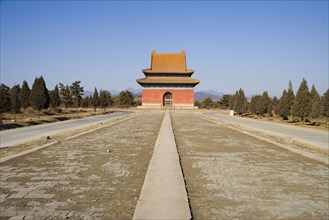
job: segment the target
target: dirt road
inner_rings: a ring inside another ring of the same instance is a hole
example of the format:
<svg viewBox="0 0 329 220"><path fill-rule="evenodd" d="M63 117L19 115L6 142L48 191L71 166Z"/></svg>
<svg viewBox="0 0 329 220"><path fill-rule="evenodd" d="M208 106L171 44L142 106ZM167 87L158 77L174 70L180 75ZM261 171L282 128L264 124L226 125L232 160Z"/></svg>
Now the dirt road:
<svg viewBox="0 0 329 220"><path fill-rule="evenodd" d="M249 219L329 219L329 173L327 165L300 155L231 129L210 122L190 114L176 111L171 113L174 132L183 170L186 180L189 198L194 219L232 219L236 218Z"/></svg>
<svg viewBox="0 0 329 220"><path fill-rule="evenodd" d="M131 219L137 202L158 133L163 117L163 112L157 111L155 112L148 112L136 118L75 138L59 143L27 155L2 163L0 169L0 219L7 219L13 216L21 216L16 219L98 219Z"/></svg>

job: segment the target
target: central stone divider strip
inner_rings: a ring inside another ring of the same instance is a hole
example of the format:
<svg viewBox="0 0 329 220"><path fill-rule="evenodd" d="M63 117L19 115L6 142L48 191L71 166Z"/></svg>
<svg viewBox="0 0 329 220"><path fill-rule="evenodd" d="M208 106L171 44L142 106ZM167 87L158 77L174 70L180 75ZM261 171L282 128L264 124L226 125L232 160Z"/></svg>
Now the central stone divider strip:
<svg viewBox="0 0 329 220"><path fill-rule="evenodd" d="M133 220L146 219L191 219L191 216L185 184L181 168L171 122L169 111L167 110L164 117L156 142L151 160L150 161L141 192L135 210Z"/></svg>

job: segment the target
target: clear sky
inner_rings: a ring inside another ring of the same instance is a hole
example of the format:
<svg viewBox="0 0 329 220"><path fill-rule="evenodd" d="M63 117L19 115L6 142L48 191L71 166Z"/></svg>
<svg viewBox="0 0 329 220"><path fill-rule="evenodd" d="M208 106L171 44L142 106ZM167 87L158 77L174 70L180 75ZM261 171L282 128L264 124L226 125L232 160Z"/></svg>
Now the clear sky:
<svg viewBox="0 0 329 220"><path fill-rule="evenodd" d="M144 77L142 68L149 68L151 51L155 49L158 53L187 51L187 67L195 70L193 77L201 80L200 84L195 87L196 91L212 89L224 93L233 93L241 87L247 95L260 94L266 90L271 95L281 96L283 89L288 88L288 80L292 81L294 90L297 90L303 78L307 79L310 89L313 83L322 95L328 87L328 1L171 1L167 2L151 1L35 1L1 1L1 83L8 85L20 84L26 79L31 87L35 77L41 75L45 78L48 89L53 89L58 82L69 84L76 80L81 80L85 90L93 90L95 86L99 89L108 89L123 90L129 87L140 88L135 79Z"/></svg>

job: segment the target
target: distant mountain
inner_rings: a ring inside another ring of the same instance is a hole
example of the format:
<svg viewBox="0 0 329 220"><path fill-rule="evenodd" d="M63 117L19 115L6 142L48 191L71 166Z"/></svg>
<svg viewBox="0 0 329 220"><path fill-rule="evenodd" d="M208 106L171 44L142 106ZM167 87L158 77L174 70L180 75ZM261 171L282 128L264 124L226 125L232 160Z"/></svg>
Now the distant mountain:
<svg viewBox="0 0 329 220"><path fill-rule="evenodd" d="M126 90L130 91L133 95L140 96L142 95L142 89L135 89L130 87L129 86Z"/></svg>
<svg viewBox="0 0 329 220"><path fill-rule="evenodd" d="M224 94L213 90L207 90L205 91L199 91L194 93L194 96L195 100L202 99L209 97L211 97L213 99L221 99L221 98L223 95Z"/></svg>

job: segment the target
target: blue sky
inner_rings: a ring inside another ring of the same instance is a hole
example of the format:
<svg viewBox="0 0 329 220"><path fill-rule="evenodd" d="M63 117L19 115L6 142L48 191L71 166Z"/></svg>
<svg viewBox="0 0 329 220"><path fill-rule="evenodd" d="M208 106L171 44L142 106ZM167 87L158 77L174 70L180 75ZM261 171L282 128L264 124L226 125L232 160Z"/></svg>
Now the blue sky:
<svg viewBox="0 0 329 220"><path fill-rule="evenodd" d="M124 1L1 1L1 82L9 86L20 84L26 79L31 87L35 77L41 75L45 78L48 89L53 89L58 82L69 84L76 80L81 80L85 90L93 90L93 88L122 90L128 87L141 88L135 80L144 76L141 70L150 66L150 55L152 50L159 52L179 52L183 49L187 52L187 67L195 70L193 77L201 80L200 84L195 87L196 91L212 89L224 93L233 93L242 87L247 95L260 94L266 90L271 95L281 96L283 89L288 88L288 80L292 81L294 90L297 90L304 77L307 81L310 88L313 83L322 95L328 87L328 1L181 1L177 2L141 1L135 2Z"/></svg>

